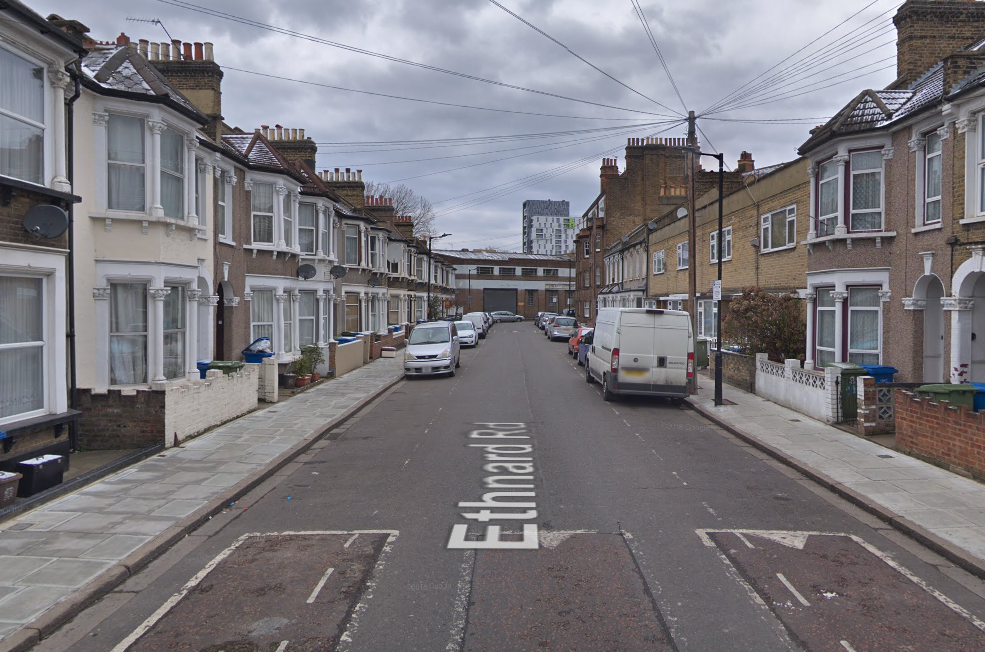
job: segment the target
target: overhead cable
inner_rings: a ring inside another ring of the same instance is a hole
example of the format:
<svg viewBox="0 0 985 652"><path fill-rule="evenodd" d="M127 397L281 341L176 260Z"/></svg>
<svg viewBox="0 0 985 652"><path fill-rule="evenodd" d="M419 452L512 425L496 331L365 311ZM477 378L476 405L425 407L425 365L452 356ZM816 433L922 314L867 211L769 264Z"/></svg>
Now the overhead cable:
<svg viewBox="0 0 985 652"><path fill-rule="evenodd" d="M686 114L688 110L664 57L661 52L642 9L637 0L631 0L653 48L674 90L682 104Z"/></svg>

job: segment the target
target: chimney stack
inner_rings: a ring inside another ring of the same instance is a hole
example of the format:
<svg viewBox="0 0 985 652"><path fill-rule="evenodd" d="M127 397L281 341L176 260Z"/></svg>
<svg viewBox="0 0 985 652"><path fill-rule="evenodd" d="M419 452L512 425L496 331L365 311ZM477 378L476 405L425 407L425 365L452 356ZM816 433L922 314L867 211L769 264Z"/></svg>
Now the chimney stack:
<svg viewBox="0 0 985 652"><path fill-rule="evenodd" d="M935 64L964 47L982 39L985 29L985 3L972 0L906 0L893 18L897 31L897 79L890 87L896 89L907 88Z"/></svg>
<svg viewBox="0 0 985 652"><path fill-rule="evenodd" d="M604 158L600 170L600 192L603 194L607 193L610 180L619 176L619 173L616 159L612 158Z"/></svg>
<svg viewBox="0 0 985 652"><path fill-rule="evenodd" d="M739 173L744 173L751 172L756 168L751 153L744 151L740 155L736 170Z"/></svg>

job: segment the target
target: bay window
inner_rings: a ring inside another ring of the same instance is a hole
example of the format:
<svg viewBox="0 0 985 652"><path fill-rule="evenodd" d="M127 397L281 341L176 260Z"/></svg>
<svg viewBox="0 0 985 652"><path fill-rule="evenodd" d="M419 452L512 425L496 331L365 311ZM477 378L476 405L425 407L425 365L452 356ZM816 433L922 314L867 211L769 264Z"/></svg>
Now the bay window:
<svg viewBox="0 0 985 652"><path fill-rule="evenodd" d="M161 203L166 217L178 219L184 218L184 139L182 135L169 128L164 128L161 133L160 173L161 193Z"/></svg>
<svg viewBox="0 0 985 652"><path fill-rule="evenodd" d="M186 320L186 301L185 288L181 286L167 286L170 290L163 302L164 312L163 334L164 340L164 376L168 379L182 378L185 374Z"/></svg>
<svg viewBox="0 0 985 652"><path fill-rule="evenodd" d="M838 165L833 159L819 165L818 180L818 213L817 236L820 237L834 234L838 221L838 188L839 184L838 173Z"/></svg>
<svg viewBox="0 0 985 652"><path fill-rule="evenodd" d="M871 364L876 365L880 363L880 347L879 343L881 300L879 294L880 287L852 287L848 291L848 362L859 364Z"/></svg>
<svg viewBox="0 0 985 652"><path fill-rule="evenodd" d="M358 332L360 329L359 300L359 295L354 293L345 293L345 327L347 332Z"/></svg>
<svg viewBox="0 0 985 652"><path fill-rule="evenodd" d="M791 206L762 216L761 221L761 238L760 249L763 253L779 249L795 246L796 242L796 206ZM834 234L833 227L830 232L825 231L825 235Z"/></svg>
<svg viewBox="0 0 985 652"><path fill-rule="evenodd" d="M282 197L283 235L285 246L290 249L293 245L293 229L294 225L293 218L293 204L290 192L285 192Z"/></svg>
<svg viewBox="0 0 985 652"><path fill-rule="evenodd" d="M37 414L45 410L45 360L46 354L45 339L44 286L43 279L35 277L0 276L0 334L0 422L16 416L21 418Z"/></svg>
<svg viewBox="0 0 985 652"><path fill-rule="evenodd" d="M145 185L144 120L132 117L110 114L107 121L108 165L108 208L114 210L145 212Z"/></svg>
<svg viewBox="0 0 985 652"><path fill-rule="evenodd" d="M254 183L251 192L252 218L252 238L254 244L274 244L274 188L272 183Z"/></svg>
<svg viewBox="0 0 985 652"><path fill-rule="evenodd" d="M351 266L357 266L359 263L359 243L358 226L352 225L345 225L345 264Z"/></svg>
<svg viewBox="0 0 985 652"><path fill-rule="evenodd" d="M110 283L110 384L114 385L147 383L148 374L147 346L148 340L147 284L143 283Z"/></svg>
<svg viewBox="0 0 985 652"><path fill-rule="evenodd" d="M43 67L0 47L0 174L40 185L44 185L44 95L45 71Z"/></svg>
<svg viewBox="0 0 985 652"><path fill-rule="evenodd" d="M219 237L225 239L231 238L231 225L227 223L227 192L228 174L223 169L220 173L219 181L216 188L217 198L216 220L218 224Z"/></svg>
<svg viewBox="0 0 985 652"><path fill-rule="evenodd" d="M298 206L298 242L302 253L312 254L316 254L316 237L317 219L316 208L314 204L306 203L300 203ZM323 248L325 244L325 232L322 233ZM327 248L322 250L327 256Z"/></svg>
<svg viewBox="0 0 985 652"><path fill-rule="evenodd" d="M816 290L816 345L815 362L818 367L822 367L834 363L836 359L836 320L837 310L832 288L825 288Z"/></svg>
<svg viewBox="0 0 985 652"><path fill-rule="evenodd" d="M388 306L389 307L388 314L389 325L398 325L400 322L400 303L399 298L395 296L390 296Z"/></svg>
<svg viewBox="0 0 985 652"><path fill-rule="evenodd" d="M850 157L851 172L850 195L850 215L849 230L853 232L866 231L878 231L882 229L882 178L883 154L881 150L853 152Z"/></svg>
<svg viewBox="0 0 985 652"><path fill-rule="evenodd" d="M251 341L261 337L267 337L273 343L274 307L274 290L268 289L264 290L253 290L250 304L251 326Z"/></svg>
<svg viewBox="0 0 985 652"><path fill-rule="evenodd" d="M942 156L941 137L936 131L926 135L925 166L925 200L924 223L930 225L941 221L942 172Z"/></svg>
<svg viewBox="0 0 985 652"><path fill-rule="evenodd" d="M299 347L314 345L316 338L317 304L316 293L313 291L301 291L300 296L298 312L299 330Z"/></svg>

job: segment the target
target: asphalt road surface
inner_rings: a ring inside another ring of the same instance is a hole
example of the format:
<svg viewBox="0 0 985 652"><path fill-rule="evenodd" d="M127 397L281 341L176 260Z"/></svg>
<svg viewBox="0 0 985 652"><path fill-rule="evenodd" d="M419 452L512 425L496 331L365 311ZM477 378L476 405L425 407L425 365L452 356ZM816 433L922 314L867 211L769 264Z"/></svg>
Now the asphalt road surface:
<svg viewBox="0 0 985 652"><path fill-rule="evenodd" d="M404 380L279 473L41 644L38 650L289 652L304 650L412 651L615 650L880 652L888 650L985 651L985 586L977 580L698 417L694 412L659 399L628 399L606 404L560 343L549 343L531 323L498 324L476 349L464 350L456 377Z"/></svg>

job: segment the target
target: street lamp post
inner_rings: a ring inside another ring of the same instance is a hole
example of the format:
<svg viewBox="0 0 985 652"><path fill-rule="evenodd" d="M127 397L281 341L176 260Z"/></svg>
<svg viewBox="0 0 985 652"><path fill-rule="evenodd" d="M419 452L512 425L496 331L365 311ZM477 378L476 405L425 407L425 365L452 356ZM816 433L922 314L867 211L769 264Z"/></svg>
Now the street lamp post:
<svg viewBox="0 0 985 652"><path fill-rule="evenodd" d="M430 321L433 319L432 313L431 300L432 263L432 243L434 239L438 239L450 236L450 233L443 233L441 236L428 236L428 269L427 292L427 320Z"/></svg>

